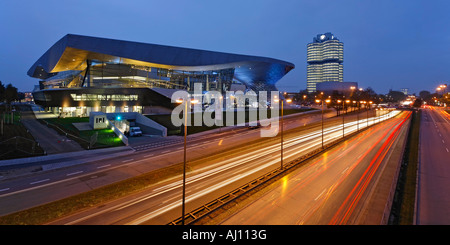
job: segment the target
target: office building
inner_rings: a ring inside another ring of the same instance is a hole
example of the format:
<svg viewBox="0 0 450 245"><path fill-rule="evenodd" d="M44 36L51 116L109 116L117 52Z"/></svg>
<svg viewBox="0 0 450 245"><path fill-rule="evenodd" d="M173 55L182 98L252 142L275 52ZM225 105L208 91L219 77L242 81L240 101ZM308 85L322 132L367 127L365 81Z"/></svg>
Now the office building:
<svg viewBox="0 0 450 245"><path fill-rule="evenodd" d="M313 38L313 42L307 45L307 90L309 93L316 92L316 84L323 82L343 82L343 43L338 40L333 34L328 32L329 33L320 34Z"/></svg>

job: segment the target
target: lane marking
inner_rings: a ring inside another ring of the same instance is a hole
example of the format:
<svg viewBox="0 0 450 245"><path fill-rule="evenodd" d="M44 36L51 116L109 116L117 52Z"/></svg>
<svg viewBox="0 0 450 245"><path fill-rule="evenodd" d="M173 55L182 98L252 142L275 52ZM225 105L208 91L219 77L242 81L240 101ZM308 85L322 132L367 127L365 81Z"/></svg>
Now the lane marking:
<svg viewBox="0 0 450 245"><path fill-rule="evenodd" d="M314 200L316 201L325 193L326 189L324 189Z"/></svg>
<svg viewBox="0 0 450 245"><path fill-rule="evenodd" d="M71 173L65 175L68 176L69 176L81 173L83 173L83 171L76 171L78 172L75 172Z"/></svg>
<svg viewBox="0 0 450 245"><path fill-rule="evenodd" d="M170 150L167 150L162 152L160 153L163 154L170 152Z"/></svg>
<svg viewBox="0 0 450 245"><path fill-rule="evenodd" d="M14 192L14 193L18 193L23 192L29 190L40 188L43 186L47 186L51 184L60 183L75 178L79 178L77 177L71 177L73 178L58 181L48 184L40 185L42 186L37 186L22 190ZM293 139L293 145L299 144L304 141L302 140L307 138L309 137L303 136L299 138L302 139L298 142L295 141L299 140L297 138ZM129 160L125 160L122 162L132 161L135 159L127 159ZM138 160L135 162L140 162L144 160ZM93 176L90 178L95 178L98 176ZM115 168L120 168L118 167L112 167ZM234 136L230 136L228 137L232 137ZM5 195L9 195L11 194L7 194ZM329 131L332 132L334 131ZM2 196L4 196L3 194Z"/></svg>
<svg viewBox="0 0 450 245"><path fill-rule="evenodd" d="M153 154L149 154L147 155L143 156L145 157L151 157L155 155Z"/></svg>
<svg viewBox="0 0 450 245"><path fill-rule="evenodd" d="M129 161L133 161L135 159L126 159L128 160L123 160L122 163L129 162Z"/></svg>
<svg viewBox="0 0 450 245"><path fill-rule="evenodd" d="M103 165L96 168L98 169L103 168L111 166L111 164L107 164L105 165Z"/></svg>
<svg viewBox="0 0 450 245"><path fill-rule="evenodd" d="M9 190L11 188L3 188L5 189L0 189L0 192Z"/></svg>
<svg viewBox="0 0 450 245"><path fill-rule="evenodd" d="M341 173L342 174L346 173L348 171L349 167L345 168Z"/></svg>
<svg viewBox="0 0 450 245"><path fill-rule="evenodd" d="M45 180L34 181L36 182L31 182L30 185L32 185L40 183L51 180L49 179L43 179Z"/></svg>

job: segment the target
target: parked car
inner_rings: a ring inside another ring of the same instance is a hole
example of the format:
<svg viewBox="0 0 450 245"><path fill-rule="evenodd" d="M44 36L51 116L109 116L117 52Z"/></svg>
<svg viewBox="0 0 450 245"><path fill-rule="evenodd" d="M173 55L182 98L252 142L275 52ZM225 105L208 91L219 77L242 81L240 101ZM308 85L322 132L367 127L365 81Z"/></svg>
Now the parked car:
<svg viewBox="0 0 450 245"><path fill-rule="evenodd" d="M142 136L142 132L140 128L141 127L130 127L129 134L130 137L137 136Z"/></svg>

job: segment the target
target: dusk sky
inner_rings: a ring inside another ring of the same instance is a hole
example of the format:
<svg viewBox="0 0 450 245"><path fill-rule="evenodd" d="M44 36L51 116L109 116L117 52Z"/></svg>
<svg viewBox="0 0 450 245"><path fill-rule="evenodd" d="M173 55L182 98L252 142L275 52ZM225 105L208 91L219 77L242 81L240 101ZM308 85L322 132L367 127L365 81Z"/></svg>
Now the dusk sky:
<svg viewBox="0 0 450 245"><path fill-rule="evenodd" d="M450 80L450 1L384 0L365 1L327 0L322 1L278 0L229 0L225 1L199 0L124 1L104 0L54 1L42 0L38 1L0 1L0 23L2 36L0 40L0 80L5 84L11 83L23 92L32 90L39 80L27 76L27 71L40 56L67 33L215 51L269 57L294 63L296 67L278 82L277 86L280 91L297 92L306 88L306 46L318 33L332 32L344 45L344 81L358 82L361 88L371 87L378 93L386 93L391 89L409 88L411 92L418 94L421 90L434 91L437 86Z"/></svg>

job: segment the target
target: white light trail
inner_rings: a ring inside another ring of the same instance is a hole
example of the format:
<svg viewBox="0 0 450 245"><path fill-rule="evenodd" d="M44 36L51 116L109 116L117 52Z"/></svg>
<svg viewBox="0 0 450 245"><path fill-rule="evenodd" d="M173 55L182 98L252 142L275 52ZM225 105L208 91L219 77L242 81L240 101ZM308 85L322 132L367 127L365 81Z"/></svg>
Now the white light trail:
<svg viewBox="0 0 450 245"><path fill-rule="evenodd" d="M281 143L277 143L243 155L218 162L202 169L203 172L196 174L194 173L200 171L193 171L193 176L186 178L186 185L190 185L194 183L225 171L250 162L259 158L265 157L266 162L257 166L250 166L246 169L241 169L238 174L219 183L209 186L205 189L187 197L185 201L189 202L230 184L245 177L272 166L275 164L279 164L280 160L278 156L274 156L272 153L278 152ZM320 146L322 130L317 130L311 133L286 140L283 146L287 148L285 158L289 158L297 155L312 148ZM351 122L344 124L345 132L350 133L356 131L359 123L359 129L375 124L377 119L380 122L398 115L401 111L393 111L387 114L375 117L372 117ZM143 223L155 217L180 206L182 202L178 200L138 218L127 224L135 225ZM180 180L154 190L153 192L159 192L134 200L119 208L120 209L133 205L163 193L182 187L182 180ZM342 124L324 129L324 144L342 137ZM274 159L267 162L267 156L273 156L268 159ZM290 147L297 147L293 149L287 149ZM211 170L204 171L206 168Z"/></svg>

